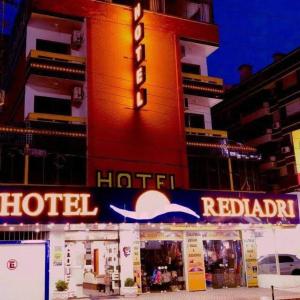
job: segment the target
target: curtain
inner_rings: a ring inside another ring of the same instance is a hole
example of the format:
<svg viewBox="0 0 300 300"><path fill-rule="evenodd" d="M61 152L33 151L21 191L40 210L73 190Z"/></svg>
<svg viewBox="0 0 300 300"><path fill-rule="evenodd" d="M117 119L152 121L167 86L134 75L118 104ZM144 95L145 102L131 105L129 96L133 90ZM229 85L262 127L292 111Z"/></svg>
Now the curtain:
<svg viewBox="0 0 300 300"><path fill-rule="evenodd" d="M163 4L164 0L150 0L150 9L151 11L160 12L164 12L163 6L164 6Z"/></svg>

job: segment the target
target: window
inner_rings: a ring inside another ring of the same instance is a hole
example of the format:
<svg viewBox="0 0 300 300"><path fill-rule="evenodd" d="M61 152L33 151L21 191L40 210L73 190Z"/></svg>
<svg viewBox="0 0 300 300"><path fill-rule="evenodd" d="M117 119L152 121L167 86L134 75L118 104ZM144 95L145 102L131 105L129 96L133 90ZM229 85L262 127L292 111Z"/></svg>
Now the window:
<svg viewBox="0 0 300 300"><path fill-rule="evenodd" d="M287 165L286 166L287 170L287 174L290 175L294 175L295 173L295 167L294 163L292 163Z"/></svg>
<svg viewBox="0 0 300 300"><path fill-rule="evenodd" d="M207 23L212 22L212 4L210 0L189 0L191 1L187 1L187 18L193 20L201 22L205 22Z"/></svg>
<svg viewBox="0 0 300 300"><path fill-rule="evenodd" d="M71 53L71 49L70 44L63 43L59 42L49 41L50 40L37 39L36 42L36 49L38 50L56 53L66 54L70 54Z"/></svg>
<svg viewBox="0 0 300 300"><path fill-rule="evenodd" d="M300 98L292 102L287 104L286 107L286 115L289 116L296 114L300 112Z"/></svg>
<svg viewBox="0 0 300 300"><path fill-rule="evenodd" d="M261 264L275 264L276 262L275 257L273 254L272 256L268 256L262 259Z"/></svg>
<svg viewBox="0 0 300 300"><path fill-rule="evenodd" d="M57 114L60 115L71 115L71 101L68 99L62 99L47 97L39 96L35 96L34 99L34 112L39 113Z"/></svg>
<svg viewBox="0 0 300 300"><path fill-rule="evenodd" d="M293 73L292 73L283 78L282 79L282 84L283 90L285 90L291 87L296 85L298 80L297 77L297 73L295 72Z"/></svg>
<svg viewBox="0 0 300 300"><path fill-rule="evenodd" d="M200 114L190 114L186 113L185 116L185 127L200 128L205 128L204 117L204 115Z"/></svg>
<svg viewBox="0 0 300 300"><path fill-rule="evenodd" d="M132 6L133 4L133 0L113 0L113 3L125 5Z"/></svg>
<svg viewBox="0 0 300 300"><path fill-rule="evenodd" d="M201 74L201 70L200 65L184 63L182 63L182 72L185 73L189 73L196 74L200 75Z"/></svg>
<svg viewBox="0 0 300 300"><path fill-rule="evenodd" d="M279 259L279 263L289 263L294 262L293 258L290 256L286 256L288 255L282 256L280 254Z"/></svg>

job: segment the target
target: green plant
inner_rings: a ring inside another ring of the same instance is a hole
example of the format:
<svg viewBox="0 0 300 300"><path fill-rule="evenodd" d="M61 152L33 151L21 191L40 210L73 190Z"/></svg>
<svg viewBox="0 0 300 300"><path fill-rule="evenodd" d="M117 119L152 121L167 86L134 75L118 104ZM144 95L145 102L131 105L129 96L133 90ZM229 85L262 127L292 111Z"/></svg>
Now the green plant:
<svg viewBox="0 0 300 300"><path fill-rule="evenodd" d="M134 280L131 278L127 278L125 281L124 286L127 287L133 287L135 284Z"/></svg>
<svg viewBox="0 0 300 300"><path fill-rule="evenodd" d="M57 291L66 291L68 288L68 283L66 281L62 280L58 280L56 283L56 287Z"/></svg>

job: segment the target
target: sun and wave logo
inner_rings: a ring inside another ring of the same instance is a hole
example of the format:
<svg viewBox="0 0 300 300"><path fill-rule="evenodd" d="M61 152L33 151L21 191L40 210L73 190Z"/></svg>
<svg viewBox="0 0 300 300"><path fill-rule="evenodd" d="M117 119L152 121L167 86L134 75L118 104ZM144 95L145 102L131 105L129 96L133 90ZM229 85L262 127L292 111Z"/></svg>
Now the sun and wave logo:
<svg viewBox="0 0 300 300"><path fill-rule="evenodd" d="M199 215L189 208L178 204L172 204L165 194L161 192L157 191L146 191L138 197L134 211L131 211L119 208L113 205L109 205L113 210L124 217L133 219L138 220L150 220L161 215L168 213L177 213L175 212L185 213L193 216L200 219Z"/></svg>

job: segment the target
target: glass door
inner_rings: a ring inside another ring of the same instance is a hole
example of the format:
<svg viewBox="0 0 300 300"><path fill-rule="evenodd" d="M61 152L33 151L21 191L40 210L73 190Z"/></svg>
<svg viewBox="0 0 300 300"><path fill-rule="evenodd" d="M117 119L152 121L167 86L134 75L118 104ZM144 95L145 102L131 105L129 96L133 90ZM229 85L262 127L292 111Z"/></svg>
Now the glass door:
<svg viewBox="0 0 300 300"><path fill-rule="evenodd" d="M231 240L209 240L203 241L204 249L205 254L204 254L206 274L206 279L207 287L218 288L231 287L235 287L242 286L243 284L242 276L243 272L242 248L241 241Z"/></svg>

